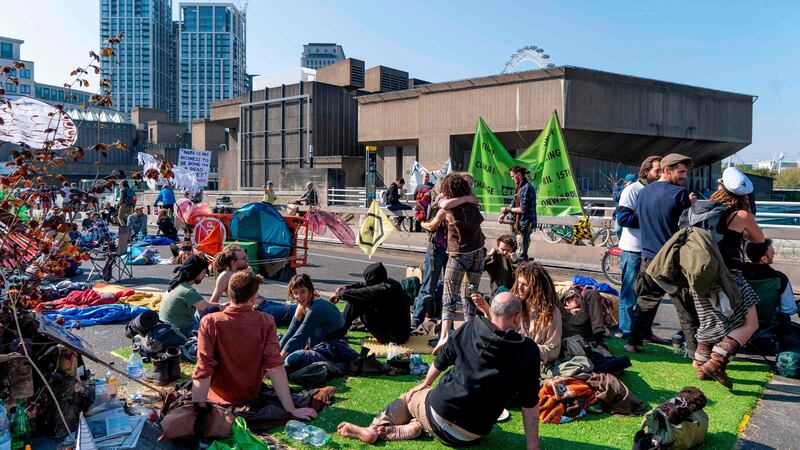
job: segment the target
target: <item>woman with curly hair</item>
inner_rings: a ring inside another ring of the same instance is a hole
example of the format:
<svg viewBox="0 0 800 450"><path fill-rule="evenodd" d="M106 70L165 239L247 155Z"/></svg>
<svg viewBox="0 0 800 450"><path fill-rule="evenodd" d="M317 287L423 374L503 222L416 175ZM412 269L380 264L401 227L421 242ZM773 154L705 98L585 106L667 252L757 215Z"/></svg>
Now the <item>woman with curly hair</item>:
<svg viewBox="0 0 800 450"><path fill-rule="evenodd" d="M539 346L541 363L547 363L556 359L560 355L562 328L562 317L557 305L558 298L553 281L548 273L541 264L532 261L521 264L516 271L516 279L511 291L523 302L523 319L521 325L520 334L531 338Z"/></svg>
<svg viewBox="0 0 800 450"><path fill-rule="evenodd" d="M437 353L446 343L455 317L456 307L459 300L463 301L465 321L473 318L476 313L475 303L468 295L468 284L478 286L484 267L485 252L484 247L485 238L481 228L483 218L476 203L465 201L454 206L452 202L441 209L431 221L421 224L427 231L434 231L445 219L447 224L447 252L449 257L445 269L441 335L433 353ZM441 189L443 196L450 200L472 198L472 190L469 178L458 174L449 174L443 179Z"/></svg>
<svg viewBox="0 0 800 450"><path fill-rule="evenodd" d="M752 183L742 172L735 168L729 168L724 171L720 185L711 197L712 206L724 205L728 209L721 213L716 231L723 236L718 245L722 258L741 292L741 303L732 306L734 311L724 312L721 306L706 298L701 298L692 292L700 324L696 333L697 343L694 365L699 368L697 375L700 379L712 379L732 389L732 382L726 373L726 367L730 360L749 339L758 327L758 319L756 309L759 297L745 279L742 271L744 264L744 248L745 240L754 243L765 243L765 236L751 211L748 195L753 191ZM690 216L705 205L699 202L692 209Z"/></svg>

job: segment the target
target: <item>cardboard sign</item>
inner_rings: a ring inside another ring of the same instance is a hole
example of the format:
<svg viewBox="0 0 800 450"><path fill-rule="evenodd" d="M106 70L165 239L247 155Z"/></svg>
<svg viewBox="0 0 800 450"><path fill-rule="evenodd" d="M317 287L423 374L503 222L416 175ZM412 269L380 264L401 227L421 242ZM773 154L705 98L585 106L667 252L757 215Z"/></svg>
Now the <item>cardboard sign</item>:
<svg viewBox="0 0 800 450"><path fill-rule="evenodd" d="M210 170L211 157L211 153L205 150L185 149L180 149L178 166L192 172L197 177L197 187L206 187L208 183L208 179Z"/></svg>

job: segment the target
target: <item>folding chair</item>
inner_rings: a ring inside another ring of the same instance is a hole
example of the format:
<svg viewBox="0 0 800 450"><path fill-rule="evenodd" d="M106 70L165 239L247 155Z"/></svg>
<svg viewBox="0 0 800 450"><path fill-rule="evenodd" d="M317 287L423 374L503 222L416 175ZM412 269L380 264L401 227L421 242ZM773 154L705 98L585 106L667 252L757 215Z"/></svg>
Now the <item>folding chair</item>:
<svg viewBox="0 0 800 450"><path fill-rule="evenodd" d="M774 352L776 341L776 335L775 331L779 324L777 318L777 310L780 299L780 290L781 280L778 278L766 278L768 279L747 280L749 284L759 297L759 301L756 308L759 323L759 327L748 342L748 346L755 350L768 364L772 364L767 358L764 351L758 344L759 341L765 340L771 343L770 353Z"/></svg>
<svg viewBox="0 0 800 450"><path fill-rule="evenodd" d="M133 278L132 266L127 263L130 255L129 238L129 229L126 225L119 228L118 238L116 243L110 240L102 243L96 248L89 252L90 259L89 260L92 265L92 269L87 279L87 283L96 277L102 278L107 282Z"/></svg>

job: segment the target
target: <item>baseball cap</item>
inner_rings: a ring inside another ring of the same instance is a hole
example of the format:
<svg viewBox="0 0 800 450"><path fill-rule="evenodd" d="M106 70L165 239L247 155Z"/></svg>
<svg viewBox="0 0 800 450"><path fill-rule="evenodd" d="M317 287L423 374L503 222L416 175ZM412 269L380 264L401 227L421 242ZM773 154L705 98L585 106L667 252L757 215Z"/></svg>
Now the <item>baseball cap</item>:
<svg viewBox="0 0 800 450"><path fill-rule="evenodd" d="M681 163L688 165L692 165L692 159L689 157L681 154L675 153L671 153L662 158L661 163L661 167L669 167Z"/></svg>
<svg viewBox="0 0 800 450"><path fill-rule="evenodd" d="M566 290L561 296L560 300L563 302L572 297L576 295L580 295L582 291L581 290L580 288L573 286Z"/></svg>
<svg viewBox="0 0 800 450"><path fill-rule="evenodd" d="M772 239L767 239L762 243L753 243L751 242L747 244L745 252L749 260L754 263L758 263L761 257L765 255L768 248L772 243Z"/></svg>
<svg viewBox="0 0 800 450"><path fill-rule="evenodd" d="M637 177L633 174L630 173L626 175L624 179L629 182L635 182L637 179Z"/></svg>
<svg viewBox="0 0 800 450"><path fill-rule="evenodd" d="M729 167L722 173L722 184L726 190L735 195L747 195L753 192L753 185L751 180L745 174L735 167Z"/></svg>

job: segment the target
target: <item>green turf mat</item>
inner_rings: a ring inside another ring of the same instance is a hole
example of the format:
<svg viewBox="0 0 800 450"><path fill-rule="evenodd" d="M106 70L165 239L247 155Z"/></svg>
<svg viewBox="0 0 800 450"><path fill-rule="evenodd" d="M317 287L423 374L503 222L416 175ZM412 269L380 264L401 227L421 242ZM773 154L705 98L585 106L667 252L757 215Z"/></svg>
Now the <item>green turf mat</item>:
<svg viewBox="0 0 800 450"><path fill-rule="evenodd" d="M651 408L668 399L685 386L696 386L704 391L709 400L706 410L710 418L709 432L703 449L731 449L735 445L740 425L753 410L770 376L768 367L762 364L735 359L728 367L728 373L734 381L734 389L730 391L717 383L697 380L689 360L673 354L670 348L651 344L645 346L645 352L630 355L634 366L627 369L621 380ZM421 381L424 376L378 376L374 377L350 377L333 380L332 384L339 389L334 403L324 411L313 424L326 430L332 437L330 448L370 448L360 442L344 439L335 434L336 426L343 420L363 426L368 425L375 414L401 394ZM572 423L558 425L540 424L541 448L600 449L630 449L633 436L640 426L642 418L618 416L607 414L591 414ZM491 435L483 439L480 448L501 449L521 448L524 444L524 433L520 410L514 409L508 422L497 425ZM431 438L410 441L379 444L387 448L406 449L442 449L446 448ZM276 437L293 447L309 450L315 448L290 440L282 431L275 429ZM350 345L358 351L366 333L352 332L348 336ZM625 355L620 338L608 339L609 348L616 355ZM111 353L126 360L132 350L129 345ZM193 365L184 362L180 367L185 375L191 374ZM423 355L424 360L431 362L431 355Z"/></svg>

